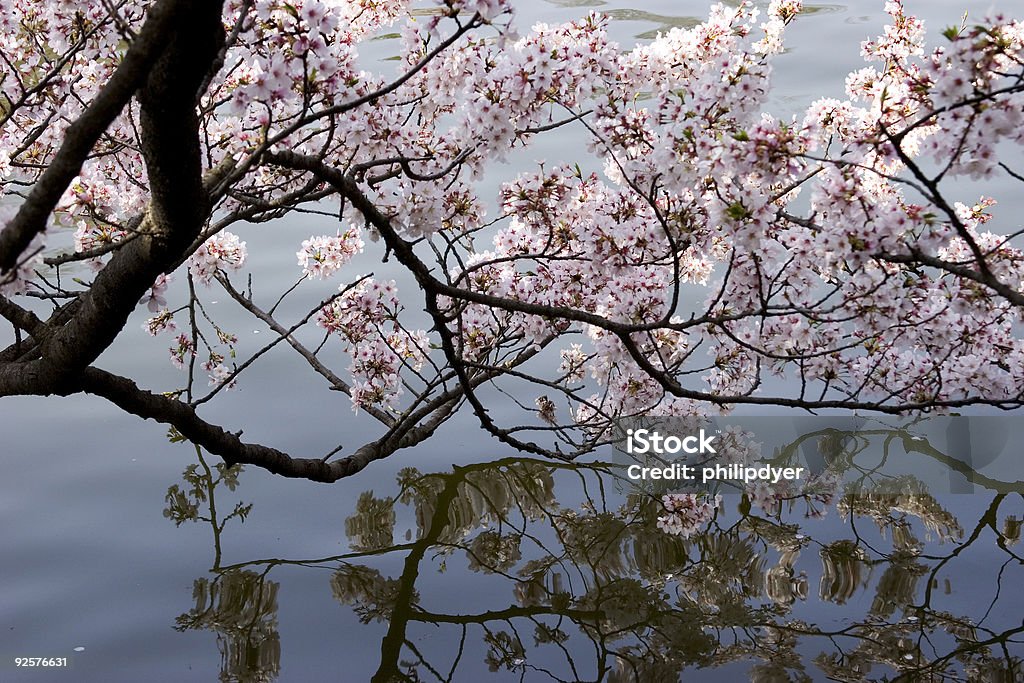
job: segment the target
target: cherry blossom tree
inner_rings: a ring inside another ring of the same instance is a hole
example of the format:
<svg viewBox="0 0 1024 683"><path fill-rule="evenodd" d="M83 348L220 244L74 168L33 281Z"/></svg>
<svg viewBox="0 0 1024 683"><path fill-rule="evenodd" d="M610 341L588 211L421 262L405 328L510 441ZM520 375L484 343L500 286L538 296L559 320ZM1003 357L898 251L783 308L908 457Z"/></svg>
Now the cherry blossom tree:
<svg viewBox="0 0 1024 683"><path fill-rule="evenodd" d="M892 0L884 33L860 46L867 65L846 78L847 100L819 99L794 118L767 114L773 58L783 50L783 29L800 14L800 0L712 7L707 21L626 50L608 39L607 20L596 13L568 25L518 27L509 0L440 0L425 11L398 0L115 0L86 4L57 0L3 0L0 15L0 172L5 196L0 241L0 314L14 327L11 342L0 354L0 396L89 393L157 422L232 463L251 463L286 476L331 482L422 441L461 410L473 413L483 430L519 451L568 459L608 441L613 420L636 415L717 415L744 405L905 413L983 405L1016 409L1024 396L1024 345L1019 335L1024 269L1012 217L1000 217L993 198L964 195L962 180L1006 176L1024 182L1018 147L1024 140L1024 24L999 16L953 26L926 45L922 24ZM226 389L245 386L245 372L277 344L290 346L304 364L382 431L368 444L345 443L346 457L288 453L252 442L202 417L202 406ZM297 285L266 301L253 295L243 232L299 212L333 215L329 232L295 237ZM127 322L140 306L152 313L144 329L169 340L170 360L189 377L183 389L147 388L100 367L96 359L120 337L146 334ZM570 127L590 140L580 158L506 176L498 198L483 194L481 179L512 153L540 155L546 140ZM224 292L277 335L268 346L244 359L235 355L236 337L204 312L203 299ZM400 58L380 73L364 69L359 48L383 31L401 31ZM522 422L505 423L486 404L495 389L523 411ZM318 288L324 299L313 310L281 307L296 288ZM367 275L362 265L383 260L410 282ZM319 326L324 343L311 347L297 332ZM345 352L348 368L332 368L323 349ZM204 373L212 388L202 396L192 379ZM85 277L66 274L85 263Z"/></svg>

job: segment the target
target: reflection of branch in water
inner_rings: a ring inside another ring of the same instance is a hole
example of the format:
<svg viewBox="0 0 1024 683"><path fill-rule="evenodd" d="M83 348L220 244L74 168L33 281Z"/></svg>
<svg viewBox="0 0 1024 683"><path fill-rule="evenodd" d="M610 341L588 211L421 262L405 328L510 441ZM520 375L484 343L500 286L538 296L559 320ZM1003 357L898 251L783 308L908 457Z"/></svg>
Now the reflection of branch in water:
<svg viewBox="0 0 1024 683"><path fill-rule="evenodd" d="M932 458L962 475L971 483L999 493L1009 493L1016 492L1024 495L1024 481L1010 482L1005 482L993 479L978 472L962 460L944 453L937 449L927 442L905 432L900 434L904 448L908 454L914 452L922 454Z"/></svg>
<svg viewBox="0 0 1024 683"><path fill-rule="evenodd" d="M397 491L379 498L368 492L361 497L345 526L355 552L310 560L263 560L222 568L223 577L234 574L265 577L280 564L330 570L334 598L355 610L364 622L387 622L374 681L466 680L459 672L475 663L496 671L496 680L603 680L615 683L677 681L686 668L749 661L752 680L811 680L823 675L839 680L865 680L869 673L906 680L973 679L988 672L1014 670L1020 629L1005 630L942 610L942 596L927 593L923 604L916 604L941 568L947 572L970 547L980 547L980 530L993 525L999 504L985 513L975 534L961 544L962 526L917 483L889 479L861 500L844 497L839 502L851 519L866 515L877 523L879 540L812 540L813 531L783 516L757 517L743 498L737 512L724 509L709 528L686 540L659 532L655 523L661 507L652 495L619 495L609 483L616 474L607 467L512 458L431 474L402 470ZM842 628L813 625L803 617L811 600L807 585L818 580L818 601L844 605ZM395 545L396 506L409 506L416 540ZM472 584L463 603L427 589L427 576L442 571L458 596ZM941 555L913 534L915 520L956 547ZM392 555L401 558L401 574L388 576L374 565ZM817 544L821 569L801 560L802 550ZM254 592L248 611L277 607ZM868 601L853 599L874 584L875 595ZM1005 566L1007 584L1021 563ZM809 659L807 652L816 643L822 646L820 655ZM1012 591L1004 591L991 600L1005 602ZM893 549L883 548L889 530Z"/></svg>
<svg viewBox="0 0 1024 683"><path fill-rule="evenodd" d="M182 478L186 486L185 490L178 484L174 484L169 487L165 496L166 507L163 512L164 517L173 520L177 527L186 522L207 522L211 526L214 544L214 571L220 566L222 550L221 535L226 525L234 519L244 522L251 510L253 505L237 502L231 512L222 519L218 519L214 489L222 485L233 491L238 486L238 477L243 469L241 465L228 465L222 462L216 462L212 470L206 461L199 446L194 446L199 463L187 467L183 473ZM172 443L180 442L184 439L173 430L169 436Z"/></svg>
<svg viewBox="0 0 1024 683"><path fill-rule="evenodd" d="M771 460L772 464L791 464L795 462L800 451L816 453L822 460L818 467L825 465L848 474L859 472L859 476L848 487L869 488L899 475L884 474L891 459L891 445L899 443L907 455L915 454L924 456L963 476L967 483L1000 493L1018 493L1024 496L1024 481L1008 482L995 479L979 472L962 458L970 453L962 453L957 457L944 452L910 428L928 424L923 418L917 418L904 425L869 429L862 427L850 430L837 429L832 427L806 431L777 452ZM872 454L875 439L881 440L880 461L870 464L859 464L858 456Z"/></svg>
<svg viewBox="0 0 1024 683"><path fill-rule="evenodd" d="M193 587L194 608L176 619L176 631L209 630L217 633L217 646L221 655L220 680L225 683L263 683L276 680L280 669L281 646L277 628L277 599L278 583L267 579L269 568L260 573L240 568L221 569L222 535L228 523L235 518L244 523L253 506L237 501L231 512L222 519L217 516L216 491L221 485L231 491L236 490L242 469L241 465L231 466L218 462L211 469L200 448L195 446L198 464L188 466L182 476L185 488L176 483L170 486L166 495L164 515L178 526L185 522L206 522L212 527L214 548L213 579L202 577L195 580ZM172 433L172 442L181 441Z"/></svg>

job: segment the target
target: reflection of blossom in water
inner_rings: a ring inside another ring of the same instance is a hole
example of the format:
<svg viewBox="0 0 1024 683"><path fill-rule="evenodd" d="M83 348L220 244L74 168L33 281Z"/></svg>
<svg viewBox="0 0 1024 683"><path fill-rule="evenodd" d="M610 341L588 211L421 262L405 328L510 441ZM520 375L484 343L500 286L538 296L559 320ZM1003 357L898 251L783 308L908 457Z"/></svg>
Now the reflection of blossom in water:
<svg viewBox="0 0 1024 683"><path fill-rule="evenodd" d="M866 585L869 578L863 575L869 555L854 541L840 540L823 547L820 552L823 570L819 588L819 595L822 600L842 605L846 603L856 592L858 588Z"/></svg>
<svg viewBox="0 0 1024 683"><path fill-rule="evenodd" d="M371 490L361 493L356 506L356 513L345 520L345 531L352 549L358 551L373 551L389 547L393 542L393 534L396 518L393 499L389 498L381 499L375 498Z"/></svg>
<svg viewBox="0 0 1024 683"><path fill-rule="evenodd" d="M976 683L1018 683L1023 680L1021 672L1024 671L1024 660L1019 657L1012 657L1008 659L993 659L986 661L976 662L972 661L965 665L965 670L969 675L969 680Z"/></svg>
<svg viewBox="0 0 1024 683"><path fill-rule="evenodd" d="M679 670L673 663L656 658L646 658L642 656L638 656L630 652L628 656L615 656L613 668L609 671L608 678L609 683L634 683L641 681L656 683L674 683L679 680Z"/></svg>
<svg viewBox="0 0 1024 683"><path fill-rule="evenodd" d="M874 519L880 529L891 526L896 522L891 516L894 511L919 518L925 526L927 540L931 540L931 535L935 533L940 543L962 539L963 529L955 516L944 509L919 481L910 477L903 477L884 482L871 491L860 491L844 497L836 507L843 519L852 514L868 516Z"/></svg>
<svg viewBox="0 0 1024 683"><path fill-rule="evenodd" d="M898 504L893 506L894 510L917 516L923 521L928 532L925 537L931 541L931 533L935 533L938 537L940 543L952 540L960 540L963 536L963 530L959 523L953 515L943 509L935 499L929 494L908 495Z"/></svg>
<svg viewBox="0 0 1024 683"><path fill-rule="evenodd" d="M753 683L789 683L793 681L806 681L811 680L805 675L801 676L799 660L792 662L781 661L775 657L767 661L753 665L748 673L749 680ZM792 672L791 668L797 670Z"/></svg>
<svg viewBox="0 0 1024 683"><path fill-rule="evenodd" d="M645 519L650 519L651 523L637 524L631 530L631 536L626 553L626 560L631 559L630 566L648 582L663 585L672 578L679 569L688 563L688 541L674 536L667 535L656 527L656 516L662 508L657 501L649 501L650 513Z"/></svg>
<svg viewBox="0 0 1024 683"><path fill-rule="evenodd" d="M915 556L920 554L923 546L922 542L913 534L910 523L905 520L898 520L893 522L892 527L892 542L895 553Z"/></svg>
<svg viewBox="0 0 1024 683"><path fill-rule="evenodd" d="M359 616L361 623L385 622L391 619L401 588L400 579L385 578L378 569L357 565L343 565L331 576L330 585L333 596L343 605L351 605ZM419 594L414 590L411 602L415 605L419 600Z"/></svg>
<svg viewBox="0 0 1024 683"><path fill-rule="evenodd" d="M221 668L219 680L228 683L268 683L277 679L280 669L281 648L277 620L278 605L277 601L278 583L250 570L230 570L211 580L202 577L194 582L193 593L196 607L176 619L176 631L209 630L217 633L217 642L221 655Z"/></svg>
<svg viewBox="0 0 1024 683"><path fill-rule="evenodd" d="M794 566L800 553L800 549L782 551L777 564L769 569L764 576L764 585L765 593L776 605L785 606L791 605L797 599L806 600L808 592L808 582L805 572L795 573Z"/></svg>
<svg viewBox="0 0 1024 683"><path fill-rule="evenodd" d="M505 631L499 631L495 633L488 632L484 638L488 646L488 651L485 658L489 671L494 672L504 669L512 671L517 670L526 663L526 651L519 638Z"/></svg>
<svg viewBox="0 0 1024 683"><path fill-rule="evenodd" d="M687 493L680 494L667 494L662 497L662 503L667 514L658 517L657 524L658 528L667 533L687 538L702 529L713 517L721 502L722 496L718 493L713 497L701 494Z"/></svg>
<svg viewBox="0 0 1024 683"><path fill-rule="evenodd" d="M751 657L765 659L752 666L745 677L753 683L790 683L794 681L806 683L812 679L804 672L804 665L799 654L795 650L800 640L790 628L800 630L808 626L799 621L787 623L786 628L767 626L762 628L763 638L761 642L765 647L765 653L756 651L750 652ZM737 655L743 650L736 648ZM733 678L738 680L739 676Z"/></svg>
<svg viewBox="0 0 1024 683"><path fill-rule="evenodd" d="M876 594L869 611L872 616L888 619L892 617L897 609L902 609L913 603L917 594L918 584L921 577L927 573L928 567L916 561L913 556L894 556L879 580L876 587Z"/></svg>
<svg viewBox="0 0 1024 683"><path fill-rule="evenodd" d="M591 623L600 633L622 633L634 629L645 629L649 624L650 613L646 608L656 609L664 604L661 590L635 578L614 579L611 583L596 584L586 593L579 597L575 607L581 610L594 612L596 618Z"/></svg>
<svg viewBox="0 0 1024 683"><path fill-rule="evenodd" d="M675 493L656 498L643 491L607 498L606 466L558 465L510 459L426 475L410 468L398 474L401 491L383 499L364 492L344 526L351 543L373 549L394 542L395 499L412 507L416 521L404 542L372 555L381 568L349 563L370 558L340 557L329 584L334 596L363 622L386 624L392 634L403 628L410 641L393 652L395 667L410 680L425 680L429 651L417 661L419 643L444 632L465 644L464 661L482 660L502 678L530 679L551 660L541 646L564 651L571 667L558 680L579 680L572 658L596 645L599 669L609 683L672 683L730 663L722 679L762 681L811 680L809 653L819 640L833 644L814 659L815 675L849 683L877 678L880 664L901 680L1024 681L1008 658L999 660L999 639L1017 635L1016 623L1006 636L995 631L997 614L980 623L940 610L939 600L949 600L936 586L923 607L920 594L930 572L960 554L936 555L916 538L911 509L930 515L924 525L944 533L961 528L913 479L885 481L857 499L845 494L838 503L843 514L871 515L881 531L892 530L892 550L877 542L858 524L856 540L834 541L835 526L798 522L803 504L792 498L776 518L751 513L746 500L734 507L707 493ZM279 669L277 629L268 639L263 624L276 618L276 583L265 581L265 574L218 578L200 591L199 607L217 603L218 610L196 608L188 620L217 632L228 682L265 683ZM808 623L798 618L822 607L819 601L833 603L844 624L840 644L832 627ZM999 528L1006 544L1020 536L1020 517L993 508L982 519ZM429 568L459 573L454 605L428 583ZM798 488L804 494L835 495L827 468ZM585 500L555 496L555 483L582 478ZM808 565L812 551L820 551L821 567L819 595L807 595L819 576ZM482 643L450 629L471 624L483 629ZM234 637L239 626L249 630L252 616L259 616L253 636ZM190 498L186 511L194 517L201 513ZM458 671L451 680L478 680ZM439 615L430 603L443 601ZM515 604L507 603L510 583Z"/></svg>
<svg viewBox="0 0 1024 683"><path fill-rule="evenodd" d="M592 568L595 573L606 579L625 576L631 573L625 558L625 542L628 537L628 529L625 521L618 516L609 512L603 512L595 514L580 514L572 510L567 510L555 519L555 526L566 549L573 561Z"/></svg>
<svg viewBox="0 0 1024 683"><path fill-rule="evenodd" d="M909 514L895 513L891 507L927 509L922 488L890 480L869 500L892 533L892 552L883 554L867 541L809 537L800 524L786 518L787 509L801 517L807 499L790 498L777 519L751 513L743 502L736 509L742 517L734 525L722 499L697 491L654 497L642 492L630 493L617 509L588 485L586 499L566 508L553 496L558 466L538 467L530 461L458 468L445 476L404 471L400 499L415 507L419 542L429 545L423 561L411 570L412 580L424 575L429 557L442 568L456 550L465 553L465 570L487 574L490 585L506 577L513 585L514 609L475 610L484 616L483 659L500 676L530 676L545 660L540 646L556 644L572 655L587 638L602 645L600 665L610 683L668 683L679 680L685 669L750 661L745 678L759 681L810 680L803 669L809 662L797 647L824 633L792 612L800 600L823 601L869 611L844 631L852 645L839 653L823 652L814 663L833 680L861 681L881 663L901 674L933 671L915 636L935 633L970 645L979 642L970 621L914 605L932 559L924 554ZM350 567L336 573L331 584L339 601L353 606L363 622L405 620L433 629L474 615L432 614L414 594L410 600L398 599L402 578L388 578L375 569ZM792 488L819 503L830 504L837 495L838 478L827 468ZM821 551L821 574L811 579L798 558L813 548ZM720 636L724 629L745 629L753 623L759 627L731 643ZM372 517L377 501L369 495L356 509ZM934 666L935 673L964 670L960 661ZM863 593L873 582L878 584L875 596ZM820 576L818 595L807 595ZM575 669L560 680L575 680Z"/></svg>
<svg viewBox="0 0 1024 683"><path fill-rule="evenodd" d="M504 467L496 467L490 470L467 473L464 481L458 485L458 494L449 502L448 521L438 541L453 545L463 541L478 528L500 523L513 510L530 520L541 518L547 509L554 505L553 493L554 481L550 470L540 463L518 462ZM424 475L414 468L405 468L399 472L399 480L404 490L398 501L415 506L416 524L419 529L427 528L436 510L437 499L444 487L444 478L438 475Z"/></svg>
<svg viewBox="0 0 1024 683"><path fill-rule="evenodd" d="M699 546L701 553L699 562L694 565L694 570L682 572L675 578L679 588L693 603L701 606L703 612L718 615L720 619L723 614L738 614L744 611L743 604L749 598L762 595L765 578L765 556L751 539L732 530L720 531L708 530L700 534L694 541L694 545Z"/></svg>
<svg viewBox="0 0 1024 683"><path fill-rule="evenodd" d="M840 658L838 653L832 653L829 657L837 668L830 668L821 664L822 660L820 656L816 661L822 669L830 672L832 680L870 680L864 674L871 670L874 664L890 667L903 674L892 680L931 681L964 680L977 681L973 677L965 679L959 676L946 676L933 671L932 676L916 675L927 662L919 647L921 641L919 632L915 632L916 627L899 624L888 624L883 628L873 629L870 638L863 639L857 647L851 651L848 657ZM850 662L858 662L856 670L862 674L854 678L843 677L842 670L850 668Z"/></svg>
<svg viewBox="0 0 1024 683"><path fill-rule="evenodd" d="M515 534L503 535L496 531L484 531L473 539L467 552L469 561L468 568L472 571L482 571L486 573L503 572L515 565L521 557L520 545L521 537Z"/></svg>

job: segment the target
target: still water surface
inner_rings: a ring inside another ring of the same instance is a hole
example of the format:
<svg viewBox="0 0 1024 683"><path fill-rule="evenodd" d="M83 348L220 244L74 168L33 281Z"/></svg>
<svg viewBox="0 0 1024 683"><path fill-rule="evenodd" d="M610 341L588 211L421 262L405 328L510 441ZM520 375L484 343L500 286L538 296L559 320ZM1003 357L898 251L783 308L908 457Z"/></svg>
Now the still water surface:
<svg viewBox="0 0 1024 683"><path fill-rule="evenodd" d="M0 445L5 473L0 482L0 681L347 681L388 680L514 681L829 680L1021 681L1024 552L1014 541L1024 509L1020 490L948 496L913 488L887 492L860 504L836 498L824 519L808 518L800 504L774 518L729 499L708 531L683 542L657 531L652 497L630 495L615 468L593 463L568 466L518 458L481 435L469 419L451 422L435 439L332 486L280 479L254 469L226 472L189 444L173 443L159 426L120 414L96 399L4 399L0 404ZM353 419L347 400L318 386L285 354L271 354L244 381L243 388L210 406L209 419L247 425L246 437L305 455L324 453L341 441L367 441L366 424ZM779 58L775 112L795 112L820 95L841 96L844 73L858 66L858 44L882 26L881 0L816 5L787 35L788 53ZM613 15L613 37L625 46L705 14L704 2L561 2L521 4L522 21L563 21L594 9ZM287 287L297 275L291 254L302 239L334 228L295 219L243 235L268 293ZM107 352L99 363L162 390L182 380L166 362L163 339L153 343L140 332ZM962 1L906 1L935 30L958 20L966 6ZM260 342L259 330L222 302L209 304L243 331L241 353ZM68 671L15 670L14 657L69 657ZM544 151L548 159L573 157L580 143L569 134ZM486 181L496 183L537 158L533 152ZM367 59L385 59L388 41L381 41ZM984 13L989 3L972 3L972 15Z"/></svg>

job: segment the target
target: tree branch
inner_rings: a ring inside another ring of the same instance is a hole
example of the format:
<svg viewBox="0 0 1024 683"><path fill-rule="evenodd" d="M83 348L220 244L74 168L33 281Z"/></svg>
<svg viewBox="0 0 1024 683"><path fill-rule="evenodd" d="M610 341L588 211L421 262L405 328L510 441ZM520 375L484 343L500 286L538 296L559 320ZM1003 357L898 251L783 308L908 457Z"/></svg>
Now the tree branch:
<svg viewBox="0 0 1024 683"><path fill-rule="evenodd" d="M64 133L64 141L45 171L35 184L15 216L0 233L0 273L6 272L15 266L20 255L37 235L44 231L49 216L72 180L79 173L83 163L97 141L147 78L174 33L182 30L193 14L203 14L202 6L207 4L219 7L219 3L205 3L198 0L161 0L149 11L146 21L111 78L82 114Z"/></svg>

